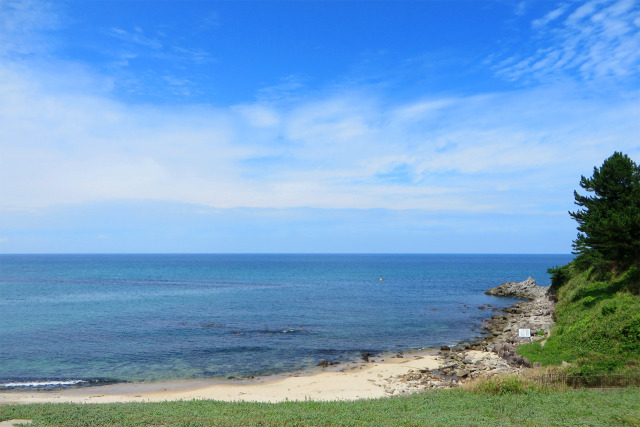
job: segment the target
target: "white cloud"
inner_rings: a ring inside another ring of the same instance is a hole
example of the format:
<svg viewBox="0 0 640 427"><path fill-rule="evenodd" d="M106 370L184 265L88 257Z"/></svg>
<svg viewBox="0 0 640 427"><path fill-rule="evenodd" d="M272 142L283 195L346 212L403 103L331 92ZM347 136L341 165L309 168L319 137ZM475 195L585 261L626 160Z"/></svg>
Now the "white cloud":
<svg viewBox="0 0 640 427"><path fill-rule="evenodd" d="M514 11L517 16L521 16L524 15L527 9L527 2L523 1L521 1L515 5L515 7Z"/></svg>
<svg viewBox="0 0 640 427"><path fill-rule="evenodd" d="M274 108L267 105L253 104L251 105L241 105L232 107L232 111L240 113L240 116L246 120L252 126L260 128L268 128L277 126L281 120L278 113Z"/></svg>
<svg viewBox="0 0 640 427"><path fill-rule="evenodd" d="M48 40L43 37L42 32L58 28L60 24L60 19L56 9L51 2L32 0L1 0L0 5L0 55L27 55L36 54L43 55L52 50L52 46Z"/></svg>
<svg viewBox="0 0 640 427"><path fill-rule="evenodd" d="M51 72L22 74L0 66L0 181L12 183L0 188L3 208L25 209L64 204L114 200L160 200L198 204L221 208L242 207L283 208L293 207L418 209L507 212L525 204L534 207L548 202L548 194L563 186L562 200L568 201L577 177L617 149L637 157L638 107L633 94L615 101L600 102L568 89L538 89L509 93L472 96L418 99L406 103L386 104L373 93L340 93L281 103L259 102L224 108L204 106L177 107L130 106L110 99L99 90L69 90L47 82L60 78ZM85 79L87 88L100 84L101 78ZM403 172L392 180L384 179L399 170Z"/></svg>
<svg viewBox="0 0 640 427"><path fill-rule="evenodd" d="M303 78L297 75L289 75L282 79L282 81L278 84L262 88L258 94L258 100L265 102L271 102L298 99L298 92L306 88Z"/></svg>
<svg viewBox="0 0 640 427"><path fill-rule="evenodd" d="M543 205L567 203L579 176L616 150L640 157L636 136L640 133L638 91L601 100L573 87L537 89L471 96L422 97L394 103L381 98L379 94L353 86L326 93L303 93L306 89L301 78L292 76L260 92L256 102L218 108L205 105L183 106L133 106L113 99L110 90L112 79L78 64L52 60L16 60L6 55L0 63L0 182L12 184L0 186L0 208L25 210L58 205L117 200L157 200L196 204L219 208L248 207L273 208L307 207L368 209L372 208L506 212L522 208L545 209ZM529 60L515 61L508 67L512 74L543 73L555 67L584 67L584 73L622 72L634 64L636 42L625 14L631 10L626 2L600 7L555 10L536 26L543 27L565 16L565 29L587 20L598 23L582 28L582 37L564 29L565 42ZM113 28L113 35L153 49L163 47L139 29L128 31ZM615 40L617 48L605 55L605 46L589 45L588 60L579 60L585 53L583 42L595 31L607 32L605 38ZM178 89L189 90L189 80L165 76ZM24 12L35 20L44 19L36 12Z"/></svg>
<svg viewBox="0 0 640 427"><path fill-rule="evenodd" d="M159 50L163 48L163 44L157 39L146 36L141 28L137 27L132 31L128 31L123 29L114 27L114 28L109 29L108 34L111 36L128 43L145 47L155 50Z"/></svg>
<svg viewBox="0 0 640 427"><path fill-rule="evenodd" d="M186 61L196 64L202 64L214 61L208 52L199 48L187 47L176 44L176 40L167 38L166 34L160 31L156 32L158 37L148 36L142 28L136 27L132 30L127 30L115 27L112 27L104 32L109 36L122 42L122 45L113 52L102 52L116 58L116 64L122 66L128 66L130 60L142 57L149 57L166 61L173 63L178 63Z"/></svg>
<svg viewBox="0 0 640 427"><path fill-rule="evenodd" d="M555 20L565 13L567 9L567 5L562 5L546 14L543 18L541 18L533 21L532 26L535 28L544 26Z"/></svg>
<svg viewBox="0 0 640 427"><path fill-rule="evenodd" d="M632 0L593 0L575 7L569 14L570 4L564 4L532 23L532 27L540 32L533 52L528 56L517 55L501 62L497 67L498 74L512 80L540 80L544 81L561 76L567 77L573 75L582 80L588 81L614 77L638 76L640 72L640 29L636 22L640 17L640 5Z"/></svg>

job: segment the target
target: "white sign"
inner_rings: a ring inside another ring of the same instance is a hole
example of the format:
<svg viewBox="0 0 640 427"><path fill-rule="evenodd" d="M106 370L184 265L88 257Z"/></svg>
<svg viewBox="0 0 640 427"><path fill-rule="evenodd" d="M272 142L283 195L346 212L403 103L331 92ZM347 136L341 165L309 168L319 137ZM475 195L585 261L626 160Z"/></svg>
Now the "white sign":
<svg viewBox="0 0 640 427"><path fill-rule="evenodd" d="M531 330L529 329L519 329L519 337L522 338L530 338L531 336Z"/></svg>

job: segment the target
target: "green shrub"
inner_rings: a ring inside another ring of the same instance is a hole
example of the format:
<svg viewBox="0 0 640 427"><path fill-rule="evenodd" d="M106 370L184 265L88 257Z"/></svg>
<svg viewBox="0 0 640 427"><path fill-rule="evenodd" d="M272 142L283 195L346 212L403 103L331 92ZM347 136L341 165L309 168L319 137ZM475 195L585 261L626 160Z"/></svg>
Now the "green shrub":
<svg viewBox="0 0 640 427"><path fill-rule="evenodd" d="M613 355L604 355L601 353L595 353L579 358L575 362L575 368L567 370L569 373L586 377L608 371L615 371L623 368L624 362L620 357Z"/></svg>
<svg viewBox="0 0 640 427"><path fill-rule="evenodd" d="M497 375L485 380L480 380L472 385L472 392L478 394L493 395L524 394L534 389L534 386L532 382L512 373L511 375Z"/></svg>
<svg viewBox="0 0 640 427"><path fill-rule="evenodd" d="M601 310L601 314L604 316L606 316L615 313L615 312L617 309L617 305L613 304L610 304L602 306Z"/></svg>
<svg viewBox="0 0 640 427"><path fill-rule="evenodd" d="M621 277L619 287L622 289L626 289L630 292L635 295L640 295L640 270L637 266L633 266Z"/></svg>
<svg viewBox="0 0 640 427"><path fill-rule="evenodd" d="M555 294L561 287L569 281L571 277L571 273L570 264L563 266L554 266L553 268L549 268L547 271L551 276L551 284L549 288L551 293Z"/></svg>
<svg viewBox="0 0 640 427"><path fill-rule="evenodd" d="M629 351L635 351L640 350L640 315L637 315L621 329L622 341L622 349Z"/></svg>

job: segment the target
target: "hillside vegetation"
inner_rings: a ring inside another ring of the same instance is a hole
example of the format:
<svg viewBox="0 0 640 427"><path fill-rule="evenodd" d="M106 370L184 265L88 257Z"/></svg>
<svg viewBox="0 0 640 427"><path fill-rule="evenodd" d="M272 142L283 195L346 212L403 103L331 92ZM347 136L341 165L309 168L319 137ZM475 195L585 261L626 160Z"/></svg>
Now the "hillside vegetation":
<svg viewBox="0 0 640 427"><path fill-rule="evenodd" d="M558 303L556 307L555 318L556 322L549 338L543 346L539 343L520 345L518 352L533 361L538 361L546 365L560 364L564 361L574 363L581 371L602 370L610 370L622 368L640 368L640 298L635 291L640 278L638 268L634 266L614 277L603 280L598 280L592 269L579 272L573 266L563 268L570 278L557 292Z"/></svg>
<svg viewBox="0 0 640 427"><path fill-rule="evenodd" d="M560 364L564 361L572 363L574 368L584 372L598 370L613 370L625 368L640 368L640 169L628 156L615 152L600 168L595 168L592 178L581 177L580 186L593 196L583 196L575 192L576 204L584 209L569 213L578 223L578 236L573 245L576 259L567 265L550 269L552 280L551 289L558 301L554 317L556 321L550 337L545 343L526 344L519 347L519 353L533 361L538 361L546 365Z"/></svg>

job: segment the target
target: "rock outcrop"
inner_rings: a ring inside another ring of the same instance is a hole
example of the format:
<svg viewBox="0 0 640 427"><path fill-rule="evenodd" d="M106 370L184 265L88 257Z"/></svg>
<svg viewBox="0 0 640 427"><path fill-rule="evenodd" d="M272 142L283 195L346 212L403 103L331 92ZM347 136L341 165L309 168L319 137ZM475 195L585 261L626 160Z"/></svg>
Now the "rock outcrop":
<svg viewBox="0 0 640 427"><path fill-rule="evenodd" d="M441 366L434 370L423 369L419 370L412 369L403 375L384 379L378 385L383 386L388 394L403 394L428 389L435 389L457 387L461 386L464 381L473 379L488 378L494 375L508 373L521 372L521 367L512 366L497 353L471 350L440 352Z"/></svg>
<svg viewBox="0 0 640 427"><path fill-rule="evenodd" d="M555 301L550 296L546 287L537 286L535 280L530 277L522 282L512 282L504 283L494 288L489 289L486 293L490 295L521 298L529 301L521 301L510 307L503 309L501 314L496 314L483 322L485 336L473 345L474 349L494 352L503 359L511 366L517 367L521 366L530 367L530 361L516 353L518 345L527 342L542 341L542 345L549 336L551 327L554 323L553 316L555 309ZM519 329L530 329L531 338L519 338Z"/></svg>
<svg viewBox="0 0 640 427"><path fill-rule="evenodd" d="M391 395L394 391L402 393L431 388L446 388L459 386L465 381L471 379L488 378L496 374L517 373L531 366L531 362L517 353L517 348L521 343L541 341L543 345L549 335L553 320L555 302L549 295L546 287L537 286L535 280L530 277L522 282L509 282L490 289L486 293L490 295L527 299L502 310L483 322L483 337L472 343L461 343L453 347L443 346L438 354L442 364L437 370L411 371L404 375L391 379L387 379L386 389ZM519 338L519 329L530 329L531 338Z"/></svg>
<svg viewBox="0 0 640 427"><path fill-rule="evenodd" d="M483 322L483 337L471 343L464 342L454 346L442 346L438 354L441 364L436 370L410 370L406 374L382 379L376 385L383 387L388 394L405 394L427 389L459 387L464 381L486 378L505 373L519 373L532 366L531 362L517 353L518 346L523 343L539 341L544 344L549 335L553 320L555 302L547 292L548 288L537 286L535 280L530 277L522 282L506 282L485 292L490 295L527 299L502 310L493 309L500 312ZM519 329L529 329L532 337L524 338L519 337ZM485 309L492 306L482 306L478 309Z"/></svg>
<svg viewBox="0 0 640 427"><path fill-rule="evenodd" d="M490 289L485 292L486 294L495 296L519 298L533 300L543 297L547 294L548 288L544 287L538 286L533 278L530 277L523 282L509 282L503 283L496 287Z"/></svg>

